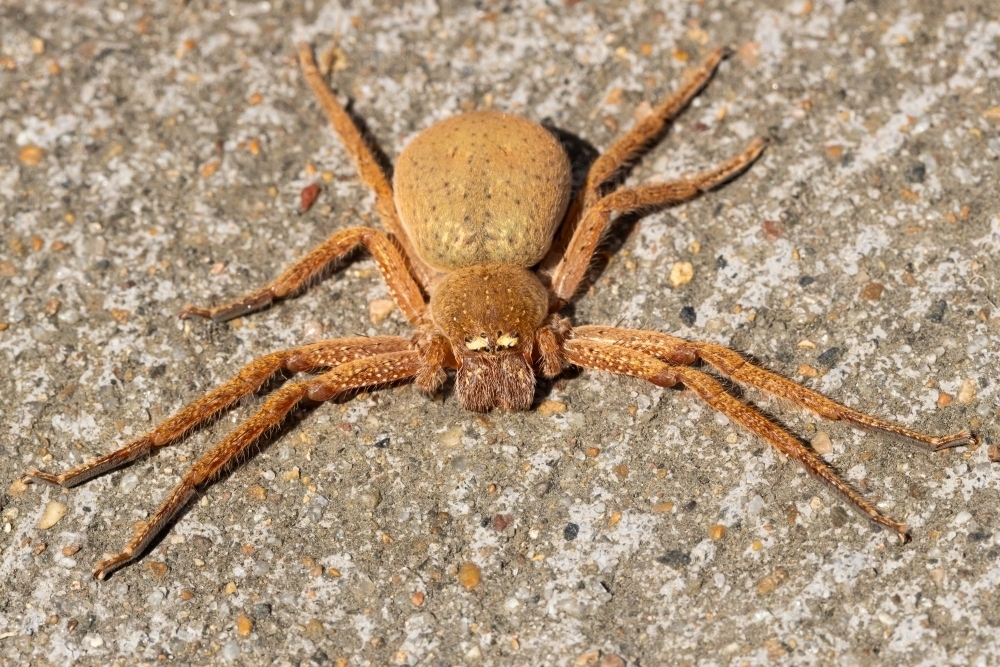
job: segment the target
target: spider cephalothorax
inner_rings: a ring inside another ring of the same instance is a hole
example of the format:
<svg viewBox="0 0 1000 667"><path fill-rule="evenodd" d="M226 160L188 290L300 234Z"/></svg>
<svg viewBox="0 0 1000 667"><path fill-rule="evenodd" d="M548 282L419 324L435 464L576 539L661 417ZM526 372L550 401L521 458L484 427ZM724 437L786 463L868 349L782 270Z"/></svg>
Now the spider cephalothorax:
<svg viewBox="0 0 1000 667"><path fill-rule="evenodd" d="M725 53L716 48L685 83L594 162L578 195L570 202L570 163L559 142L542 126L512 114L485 112L460 115L427 128L401 153L391 187L360 133L316 70L308 45L299 46L304 75L374 194L376 208L389 234L365 227L342 229L267 286L219 308L186 307L182 313L223 321L251 312L298 291L329 266L361 245L371 253L397 305L417 330L412 338L393 336L333 339L263 356L242 368L237 377L210 392L123 448L61 474L32 470L31 477L70 487L173 442L263 386L278 372L322 372L317 377L283 385L271 393L258 413L232 431L218 446L196 463L165 502L121 553L99 562L94 572L98 579L138 557L196 493L306 399L324 401L358 389L411 380L425 393L439 391L449 369L456 373L456 395L465 408L481 412L492 409L528 410L534 398L536 373L552 378L567 364L632 376L663 386L684 385L711 406L766 440L838 491L871 520L907 536L905 525L885 517L798 439L731 394L711 375L692 366L699 361L733 380L789 400L824 417L907 438L936 450L971 443L968 431L937 438L852 410L781 376L748 363L740 354L718 345L686 341L661 333L604 326L574 326L559 312L578 292L611 216L686 201L720 185L747 169L761 153L766 142L756 138L743 152L715 168L679 180L611 191L610 184L707 82Z"/></svg>
<svg viewBox="0 0 1000 667"><path fill-rule="evenodd" d="M462 267L449 273L434 286L430 302L431 317L434 325L448 340L458 367L455 383L457 396L466 410L485 411L497 407L518 410L529 410L534 396L535 380L533 357L536 331L547 316L549 302L548 293L536 275L524 268L507 264Z"/></svg>

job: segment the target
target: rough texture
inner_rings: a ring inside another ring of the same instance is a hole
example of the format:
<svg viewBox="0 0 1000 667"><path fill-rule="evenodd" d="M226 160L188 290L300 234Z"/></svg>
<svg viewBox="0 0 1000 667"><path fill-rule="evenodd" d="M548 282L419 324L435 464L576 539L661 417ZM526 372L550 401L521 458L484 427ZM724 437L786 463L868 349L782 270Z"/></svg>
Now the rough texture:
<svg viewBox="0 0 1000 667"><path fill-rule="evenodd" d="M997 310L1000 21L990 3L837 1L657 3L417 2L402 10L362 3L4 2L0 8L0 251L0 664L123 664L171 658L177 664L470 664L641 665L993 664L999 661L1000 471L983 446L933 456L748 395L808 441L825 431L833 447L823 456L886 512L911 524L914 540L906 547L873 528L799 468L680 392L585 372L540 387L536 412L477 416L402 387L300 412L254 457L205 492L143 560L99 584L88 573L103 552L117 551L194 460L259 405L259 398L139 464L67 491L15 482L31 465L62 469L133 437L263 353L326 336L408 333L397 312L372 325L368 304L387 295L371 262L361 257L300 297L225 327L176 320L184 301L219 302L261 284L336 229L373 220L370 201L296 70L294 40L339 38L332 78L390 158L431 123L475 106L512 111L566 131L575 170L669 88L714 43L731 43L738 53L628 180L643 183L718 163L763 131L775 140L750 172L701 200L619 225L610 241L611 260L573 309L575 321L656 328L730 345L848 404L940 433L969 424L989 439L996 436L1000 326ZM316 181L324 190L307 214L298 214L300 190ZM692 280L672 286L668 274L676 261L692 264ZM67 512L47 531L38 524L53 499Z"/></svg>

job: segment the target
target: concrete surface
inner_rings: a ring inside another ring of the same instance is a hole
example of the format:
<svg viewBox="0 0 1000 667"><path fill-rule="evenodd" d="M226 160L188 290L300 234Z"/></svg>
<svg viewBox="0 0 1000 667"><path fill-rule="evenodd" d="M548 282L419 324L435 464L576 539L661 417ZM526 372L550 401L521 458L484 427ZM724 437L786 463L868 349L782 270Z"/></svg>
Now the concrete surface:
<svg viewBox="0 0 1000 667"><path fill-rule="evenodd" d="M0 5L0 396L0 664L233 664L740 665L997 664L1000 660L1000 468L988 460L989 438L996 437L1000 327L997 297L1000 22L995 4L930 1L656 2L432 2L397 7L359 2L21 2ZM369 309L387 294L370 261L359 259L300 297L226 327L176 319L183 302L216 303L261 284L336 229L374 220L371 201L297 73L293 43L306 37L322 48L340 38L332 79L390 158L420 129L463 108L491 106L543 119L601 149L716 43L740 49L670 133L632 172L630 182L646 182L717 163L763 132L775 141L747 175L696 202L647 216L611 239L619 251L574 309L576 322L649 327L732 345L768 366L861 409L940 434L971 424L987 443L935 456L753 396L890 515L910 523L914 541L905 546L874 528L805 472L684 393L594 373L571 373L541 391L532 413L465 414L451 396L433 402L404 387L303 411L258 454L206 491L146 557L101 583L89 571L103 553L118 551L196 458L254 410L257 398L152 458L69 491L14 483L31 466L62 470L133 438L261 354L323 336L409 332L398 311L374 325ZM324 188L311 212L297 214L299 191L313 181ZM51 500L66 505L66 516L44 531L38 523ZM477 563L482 581L470 591L456 577L461 563ZM694 278L674 287L669 277L675 262L691 262Z"/></svg>

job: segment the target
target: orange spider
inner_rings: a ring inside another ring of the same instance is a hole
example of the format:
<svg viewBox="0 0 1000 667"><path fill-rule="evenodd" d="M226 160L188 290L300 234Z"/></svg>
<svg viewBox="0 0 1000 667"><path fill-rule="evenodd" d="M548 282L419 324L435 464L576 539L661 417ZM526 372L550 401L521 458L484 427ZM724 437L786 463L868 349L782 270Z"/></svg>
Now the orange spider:
<svg viewBox="0 0 1000 667"><path fill-rule="evenodd" d="M559 312L576 295L611 216L687 201L728 181L749 167L763 151L766 141L757 137L742 153L713 169L671 182L613 190L613 179L653 141L709 80L727 51L718 47L675 92L595 160L578 195L571 200L571 168L565 151L551 132L524 117L493 111L467 113L437 123L416 137L399 156L391 186L361 134L317 71L309 45L301 44L298 51L306 79L357 166L363 181L374 191L377 210L388 233L363 227L341 230L263 288L218 309L187 306L180 316L200 316L220 322L247 314L298 292L323 270L361 245L373 256L397 306L417 330L411 338L384 336L334 339L269 354L249 363L237 375L120 449L59 475L33 469L31 477L68 487L124 465L179 438L257 390L279 371L310 372L325 369L322 375L275 389L259 410L193 466L165 502L121 553L99 562L93 573L100 579L139 556L194 495L306 399L323 402L353 390L413 379L421 391L434 395L446 380L446 369L454 369L457 399L469 410L528 410L533 402L536 373L551 379L569 365L638 377L663 388L683 384L715 409L757 434L838 491L870 519L908 539L906 526L884 516L797 438L724 390L717 379L691 366L702 361L729 378L798 404L826 418L902 437L938 450L974 442L968 430L944 437L929 436L855 411L746 360L739 353L718 345L686 341L660 333L605 326L574 326Z"/></svg>

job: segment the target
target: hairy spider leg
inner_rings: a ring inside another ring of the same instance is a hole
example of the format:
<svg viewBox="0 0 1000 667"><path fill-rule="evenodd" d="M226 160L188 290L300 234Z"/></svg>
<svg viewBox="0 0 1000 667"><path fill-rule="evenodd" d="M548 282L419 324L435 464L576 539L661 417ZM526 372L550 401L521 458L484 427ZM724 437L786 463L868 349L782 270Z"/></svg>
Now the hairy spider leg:
<svg viewBox="0 0 1000 667"><path fill-rule="evenodd" d="M759 157L766 144L765 140L756 137L742 153L731 158L721 165L689 177L677 180L614 191L587 207L572 239L562 258L552 273L551 289L561 303L568 302L575 295L586 275L594 253L614 213L628 213L646 208L679 203L690 200L705 192L721 185L743 172Z"/></svg>
<svg viewBox="0 0 1000 667"><path fill-rule="evenodd" d="M618 139L591 165L582 188L572 203L551 250L541 263L543 273L550 273L564 256L582 218L582 212L596 203L606 183L626 166L635 160L663 133L667 126L708 83L720 63L729 53L728 48L718 47L712 50L700 67L687 74L680 87L665 100L655 107L651 113Z"/></svg>
<svg viewBox="0 0 1000 667"><path fill-rule="evenodd" d="M827 463L790 433L768 419L761 413L727 393L719 382L707 374L689 367L669 364L648 354L620 345L606 343L584 338L573 338L565 343L565 353L567 361L582 367L642 378L658 386L669 387L680 383L692 390L708 405L764 439L779 451L803 464L807 471L843 495L873 522L896 532L903 543L909 540L906 524L887 518L841 478Z"/></svg>
<svg viewBox="0 0 1000 667"><path fill-rule="evenodd" d="M419 353L414 350L380 354L352 360L314 379L283 386L270 395L256 414L241 424L218 445L195 463L152 517L142 527L121 553L99 562L94 570L94 576L102 580L111 572L139 557L151 542L203 487L242 455L266 432L279 424L305 398L317 401L324 401L351 390L386 384L410 378L418 372L420 366Z"/></svg>
<svg viewBox="0 0 1000 667"><path fill-rule="evenodd" d="M788 400L826 419L847 422L866 430L884 433L925 446L933 452L976 443L975 439L968 430L942 436L934 436L909 429L901 425L880 419L845 406L776 373L759 367L746 360L740 353L725 347L709 343L688 341L660 333L601 326L582 326L574 329L574 337L629 348L672 363L688 365L700 359L709 364L729 378L782 399Z"/></svg>
<svg viewBox="0 0 1000 667"><path fill-rule="evenodd" d="M286 270L276 279L263 287L228 304L213 308L202 308L187 304L180 313L181 318L196 316L222 322L256 311L269 305L276 299L280 299L296 293L336 261L343 258L359 246L364 247L373 257L393 299L410 323L416 324L422 320L426 309L424 297L419 287L407 270L403 256L390 238L381 231L364 227L354 227L337 232Z"/></svg>
<svg viewBox="0 0 1000 667"><path fill-rule="evenodd" d="M152 430L116 450L60 474L54 474L36 469L27 473L31 477L64 487L73 487L95 477L128 464L149 453L153 448L166 446L178 440L190 430L210 420L243 398L255 392L280 370L300 372L333 367L361 358L409 350L412 346L407 339L391 336L367 337L329 340L266 355L245 365L234 378L207 393L167 419Z"/></svg>
<svg viewBox="0 0 1000 667"><path fill-rule="evenodd" d="M430 283L436 272L425 263L415 251L403 227L396 209L391 185L357 126L343 107L339 103L315 65L311 46L304 42L298 44L299 59L305 79L352 159L362 180L375 194L375 207L386 229L400 244L409 270L425 290L429 288Z"/></svg>

